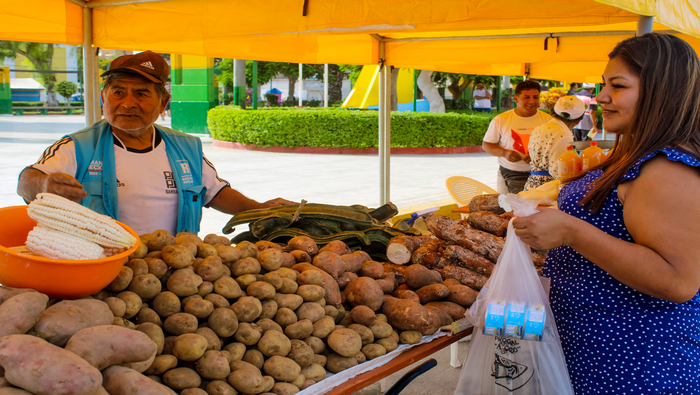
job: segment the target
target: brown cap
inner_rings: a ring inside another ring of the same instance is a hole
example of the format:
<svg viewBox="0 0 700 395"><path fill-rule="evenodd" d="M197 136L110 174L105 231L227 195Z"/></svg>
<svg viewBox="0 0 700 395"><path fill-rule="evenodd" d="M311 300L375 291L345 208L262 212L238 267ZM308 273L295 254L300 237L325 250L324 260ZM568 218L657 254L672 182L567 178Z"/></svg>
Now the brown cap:
<svg viewBox="0 0 700 395"><path fill-rule="evenodd" d="M124 55L117 58L111 63L109 70L101 74L102 77L110 74L116 72L138 73L154 83L166 83L169 75L169 67L163 57L151 51L147 51L132 55Z"/></svg>

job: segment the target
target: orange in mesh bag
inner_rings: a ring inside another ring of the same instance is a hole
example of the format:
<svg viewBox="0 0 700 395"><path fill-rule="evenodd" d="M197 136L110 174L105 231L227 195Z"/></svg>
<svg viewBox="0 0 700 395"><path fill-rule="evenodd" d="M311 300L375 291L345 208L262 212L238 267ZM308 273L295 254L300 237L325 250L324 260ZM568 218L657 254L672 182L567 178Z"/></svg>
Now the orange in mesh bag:
<svg viewBox="0 0 700 395"><path fill-rule="evenodd" d="M573 393L558 333L545 290L533 264L531 249L514 233L511 220L508 226L508 235L502 252L490 278L465 316L475 326L469 353L463 367L455 394L533 394L549 394L564 395ZM516 217L524 217L537 213L536 202L528 201L512 193L499 198L503 206L511 206Z"/></svg>

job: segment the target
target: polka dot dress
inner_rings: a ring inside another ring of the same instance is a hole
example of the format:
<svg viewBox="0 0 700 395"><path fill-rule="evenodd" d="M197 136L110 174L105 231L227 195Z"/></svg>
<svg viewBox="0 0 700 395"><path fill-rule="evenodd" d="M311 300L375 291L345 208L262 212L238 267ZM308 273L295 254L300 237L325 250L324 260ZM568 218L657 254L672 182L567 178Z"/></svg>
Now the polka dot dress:
<svg viewBox="0 0 700 395"><path fill-rule="evenodd" d="M680 304L662 300L641 293L624 285L569 247L560 247L550 251L542 272L543 276L550 278L552 286L550 296L551 305L557 324L572 383L576 394L700 394L700 292L688 302ZM600 212L595 214L578 204L587 191L587 184L603 175L599 169L565 186L559 196L558 205L562 211L588 222L609 234L627 241L634 242L623 222L623 207L617 195L617 186L612 190ZM623 180L636 179L641 163L659 154L665 154L669 159L700 168L700 161L674 148L665 148L644 157L627 172Z"/></svg>

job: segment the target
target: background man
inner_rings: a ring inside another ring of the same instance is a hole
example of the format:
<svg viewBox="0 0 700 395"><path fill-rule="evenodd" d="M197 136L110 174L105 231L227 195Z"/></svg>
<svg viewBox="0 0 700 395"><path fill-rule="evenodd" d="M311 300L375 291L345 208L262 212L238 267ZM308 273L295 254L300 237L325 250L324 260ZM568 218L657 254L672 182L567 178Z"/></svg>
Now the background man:
<svg viewBox="0 0 700 395"><path fill-rule="evenodd" d="M580 88L579 87L579 84L575 82L570 84L570 88L566 95L567 96L573 96L577 95L577 93L576 89Z"/></svg>
<svg viewBox="0 0 700 395"><path fill-rule="evenodd" d="M487 89L483 83L480 82L476 84L475 89L472 94L475 100L474 105L474 111L481 112L491 112L491 100L492 98L491 91Z"/></svg>
<svg viewBox="0 0 700 395"><path fill-rule="evenodd" d="M516 108L500 114L492 120L482 142L482 147L484 151L498 158L499 165L498 180L498 193L517 193L523 190L525 184L530 174L529 156L514 149L514 144L518 138L526 149L528 136L535 128L549 121L551 117L547 114L538 110L539 105L540 87L539 83L531 80L527 80L519 83L515 88L514 97L517 104Z"/></svg>
<svg viewBox="0 0 700 395"><path fill-rule="evenodd" d="M37 163L24 169L19 177L18 194L29 202L41 191L58 194L125 223L141 234L160 229L167 229L173 234L184 231L198 233L203 207L210 207L228 214L292 203L280 198L262 203L249 199L230 187L228 182L219 178L213 165L204 157L200 139L177 131L153 124L167 106L170 96L165 88L170 68L160 55L147 51L138 54L121 56L113 61L108 72L103 73L104 85L101 94L105 119L87 128L62 138L47 149Z"/></svg>
<svg viewBox="0 0 700 395"><path fill-rule="evenodd" d="M583 83L582 90L575 95L584 102L588 107L581 122L573 128L574 140L577 141L584 141L588 139L587 136L591 129L596 129L597 134L597 121L595 113L597 108L597 104L594 93L595 85L594 83Z"/></svg>

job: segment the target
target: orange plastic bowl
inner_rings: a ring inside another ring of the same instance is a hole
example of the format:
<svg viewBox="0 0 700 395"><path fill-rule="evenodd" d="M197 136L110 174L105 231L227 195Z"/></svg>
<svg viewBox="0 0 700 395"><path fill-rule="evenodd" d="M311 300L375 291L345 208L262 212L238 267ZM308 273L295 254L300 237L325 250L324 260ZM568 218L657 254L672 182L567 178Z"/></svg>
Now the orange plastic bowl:
<svg viewBox="0 0 700 395"><path fill-rule="evenodd" d="M75 298L93 294L103 289L114 280L129 257L138 247L140 241L135 245L121 253L107 258L88 260L63 260L47 258L22 254L8 248L25 245L28 233L36 226L36 222L27 215L27 206L0 207L0 284L11 287L20 288L32 288L53 298ZM123 227L139 240L138 235L129 227L121 223Z"/></svg>

